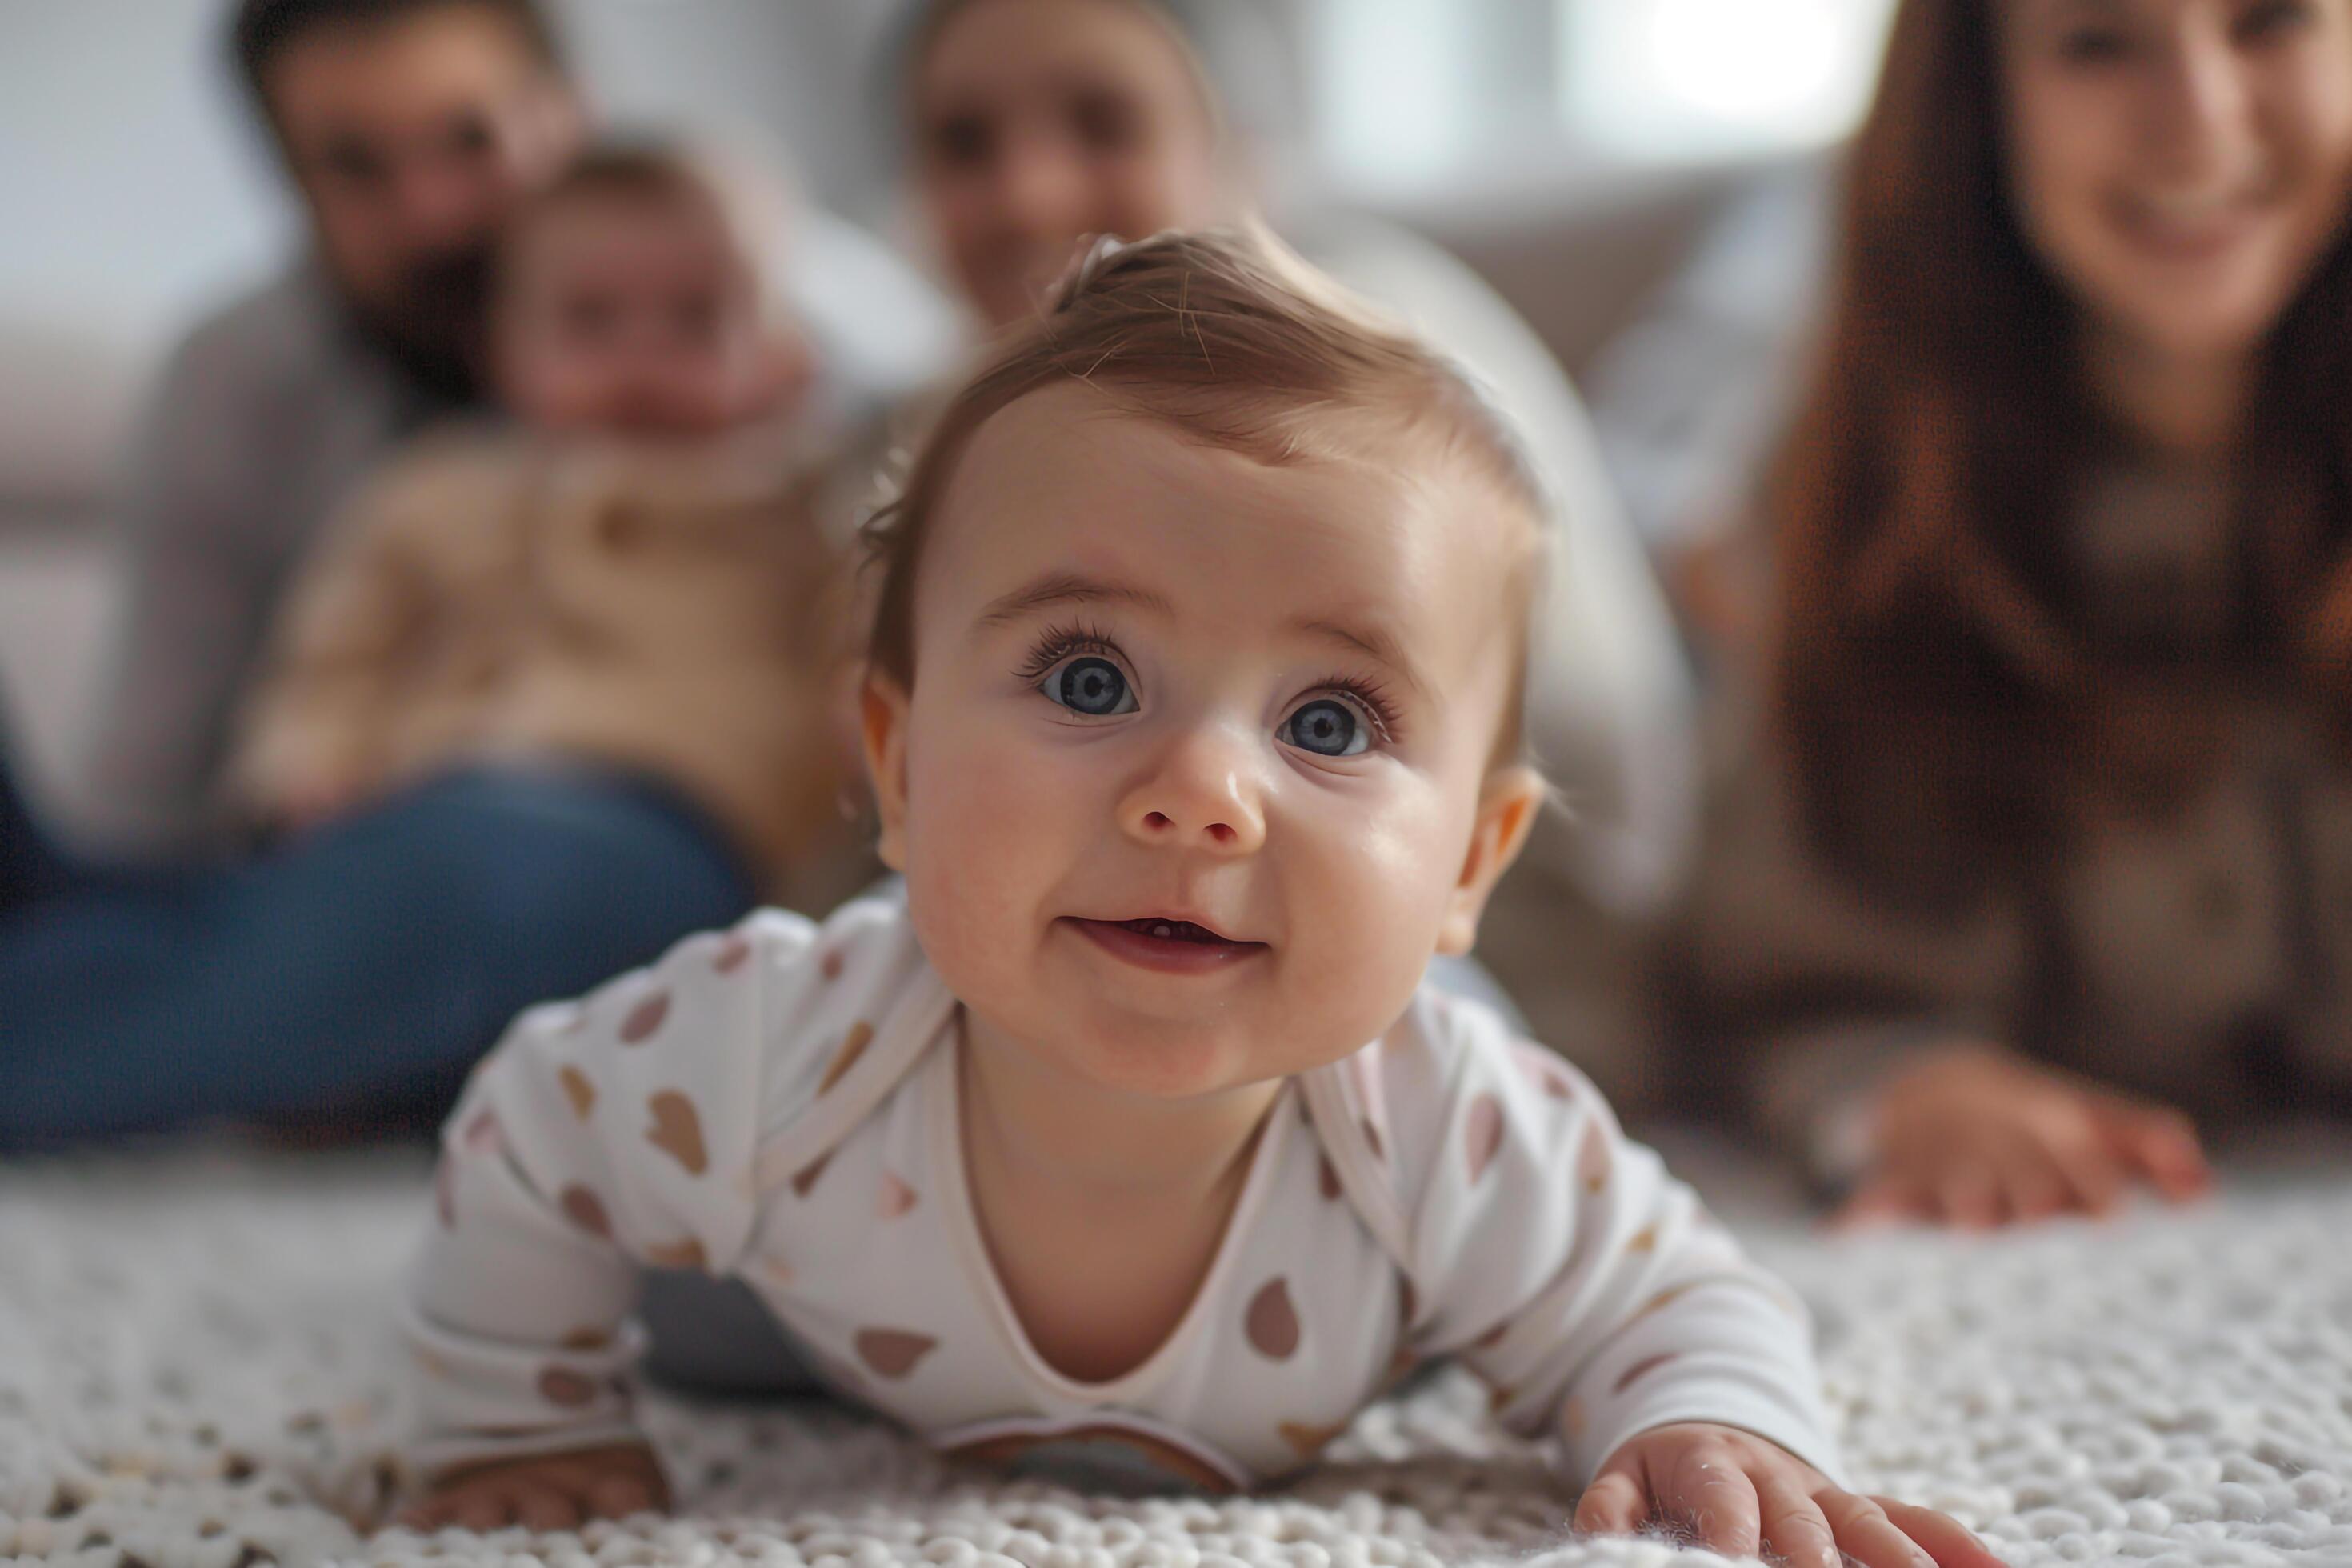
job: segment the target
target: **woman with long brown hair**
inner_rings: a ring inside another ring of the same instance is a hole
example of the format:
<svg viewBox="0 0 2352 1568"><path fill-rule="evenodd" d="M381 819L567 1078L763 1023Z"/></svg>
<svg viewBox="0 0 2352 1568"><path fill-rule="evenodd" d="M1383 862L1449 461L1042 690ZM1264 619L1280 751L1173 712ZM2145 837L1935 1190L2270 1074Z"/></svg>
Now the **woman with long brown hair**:
<svg viewBox="0 0 2352 1568"><path fill-rule="evenodd" d="M2206 1182L2199 1133L2352 1101L2352 0L1903 0L1877 103L1854 149L1831 322L1816 385L1780 464L1768 507L1780 576L1763 759L1723 802L1690 948L1698 1037L1738 1052L1738 1085L1769 1131L1855 1188L1847 1211L1981 1225L2108 1206L2135 1184L2185 1198Z"/></svg>

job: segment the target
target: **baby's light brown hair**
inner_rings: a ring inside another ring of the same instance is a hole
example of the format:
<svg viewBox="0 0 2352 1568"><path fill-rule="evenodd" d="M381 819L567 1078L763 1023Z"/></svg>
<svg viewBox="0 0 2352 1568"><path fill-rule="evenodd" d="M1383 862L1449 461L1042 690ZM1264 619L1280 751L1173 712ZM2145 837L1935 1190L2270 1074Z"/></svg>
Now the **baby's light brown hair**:
<svg viewBox="0 0 2352 1568"><path fill-rule="evenodd" d="M1083 382L1128 412L1163 422L1188 437L1272 466L1346 456L1404 468L1451 467L1521 521L1511 532L1521 558L1496 563L1506 598L1496 606L1517 627L1518 650L1493 762L1498 766L1523 760L1526 679L1534 606L1541 587L1547 495L1513 433L1463 371L1405 331L1381 321L1258 228L1165 234L1129 245L1101 242L1072 269L1040 321L1007 342L948 403L914 461L899 494L864 526L870 566L881 574L867 667L910 690L915 674L913 602L919 560L963 450L987 418L1027 395L1064 382Z"/></svg>
<svg viewBox="0 0 2352 1568"><path fill-rule="evenodd" d="M516 288L524 252L551 215L584 206L616 205L662 216L677 213L716 217L758 302L761 318L772 322L787 310L768 280L782 240L788 229L792 193L782 177L747 159L725 157L709 149L651 140L612 139L590 146L551 180L520 198L501 229L494 260L495 289L503 296Z"/></svg>

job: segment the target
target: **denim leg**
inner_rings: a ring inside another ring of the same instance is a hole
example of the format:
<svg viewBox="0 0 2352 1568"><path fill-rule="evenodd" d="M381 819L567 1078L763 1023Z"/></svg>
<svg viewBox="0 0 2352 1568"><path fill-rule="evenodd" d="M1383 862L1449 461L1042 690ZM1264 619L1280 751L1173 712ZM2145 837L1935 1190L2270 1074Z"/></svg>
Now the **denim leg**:
<svg viewBox="0 0 2352 1568"><path fill-rule="evenodd" d="M0 916L0 1148L164 1130L213 1119L333 1115L449 1090L523 1006L581 991L654 956L678 937L736 919L753 899L732 852L698 815L641 783L587 771L486 769L446 775L244 864L76 889Z"/></svg>
<svg viewBox="0 0 2352 1568"><path fill-rule="evenodd" d="M76 879L72 863L37 820L15 776L10 759L9 735L5 713L0 713L0 917L14 908L61 893Z"/></svg>

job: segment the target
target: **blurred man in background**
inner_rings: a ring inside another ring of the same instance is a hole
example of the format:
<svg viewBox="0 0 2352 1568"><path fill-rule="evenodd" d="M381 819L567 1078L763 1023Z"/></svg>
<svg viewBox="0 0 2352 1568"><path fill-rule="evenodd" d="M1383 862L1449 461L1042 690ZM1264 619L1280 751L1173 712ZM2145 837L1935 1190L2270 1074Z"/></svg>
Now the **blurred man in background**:
<svg viewBox="0 0 2352 1568"><path fill-rule="evenodd" d="M245 0L233 21L233 55L305 208L310 243L281 275L198 326L175 353L137 446L130 505L131 598L91 768L97 821L142 845L184 845L213 829L212 795L230 716L294 563L333 503L392 447L435 419L472 404L488 239L517 194L553 175L579 145L586 119L537 0Z"/></svg>
<svg viewBox="0 0 2352 1568"><path fill-rule="evenodd" d="M229 33L234 61L305 210L310 242L280 276L195 328L174 355L136 448L130 505L131 598L90 766L89 819L124 846L185 848L222 833L216 784L230 721L290 574L334 504L394 447L435 420L475 407L488 241L518 195L553 177L582 144L590 120L543 0L239 0ZM950 349L952 324L936 297L877 242L829 216L810 210L797 222L787 292L806 321L817 361L812 408L845 413L894 395L932 374Z"/></svg>

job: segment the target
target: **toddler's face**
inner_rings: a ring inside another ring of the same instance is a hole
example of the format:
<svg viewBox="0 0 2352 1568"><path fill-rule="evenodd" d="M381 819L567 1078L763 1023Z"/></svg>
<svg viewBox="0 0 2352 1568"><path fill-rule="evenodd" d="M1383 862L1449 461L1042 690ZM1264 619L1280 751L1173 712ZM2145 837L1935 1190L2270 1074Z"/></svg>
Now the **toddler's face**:
<svg viewBox="0 0 2352 1568"><path fill-rule="evenodd" d="M1521 639L1505 598L1525 521L1448 468L1412 475L1362 460L1315 460L1273 468L1197 442L1074 384L1029 395L987 420L962 455L925 545L914 597L917 675L910 694L879 679L869 688L866 720L888 859L907 874L912 915L929 956L971 1013L1073 1076L1104 1087L1164 1097L1208 1093L1334 1060L1377 1037L1401 1014L1433 952L1466 949L1486 891L1517 847L1539 795L1530 774L1488 766Z"/></svg>
<svg viewBox="0 0 2352 1568"><path fill-rule="evenodd" d="M708 435L772 409L803 371L801 348L761 319L756 280L719 214L696 204L611 198L576 200L539 216L520 242L498 312L498 354L502 393L509 408L541 429L662 436Z"/></svg>

